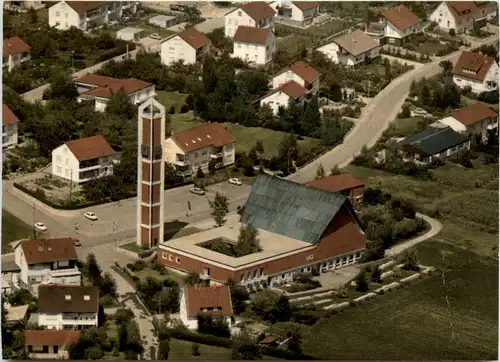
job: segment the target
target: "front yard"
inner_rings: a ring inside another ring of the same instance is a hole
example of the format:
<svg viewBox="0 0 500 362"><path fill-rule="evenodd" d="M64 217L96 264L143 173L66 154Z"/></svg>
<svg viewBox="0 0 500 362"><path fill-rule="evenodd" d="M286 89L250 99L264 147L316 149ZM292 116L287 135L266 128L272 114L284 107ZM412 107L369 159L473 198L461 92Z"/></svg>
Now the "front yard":
<svg viewBox="0 0 500 362"><path fill-rule="evenodd" d="M33 233L33 231L31 227L10 213L2 209L2 228L1 232L2 238L2 254L12 252L12 247L11 249L10 243L18 240L31 237Z"/></svg>

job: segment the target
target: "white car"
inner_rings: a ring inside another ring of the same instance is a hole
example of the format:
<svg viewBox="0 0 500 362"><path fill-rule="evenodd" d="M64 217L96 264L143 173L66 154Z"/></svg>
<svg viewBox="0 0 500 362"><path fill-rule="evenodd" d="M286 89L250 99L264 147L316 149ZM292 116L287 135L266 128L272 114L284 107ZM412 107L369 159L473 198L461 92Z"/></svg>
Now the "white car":
<svg viewBox="0 0 500 362"><path fill-rule="evenodd" d="M39 231L47 231L47 228L44 223L38 222L34 224L35 229L37 229Z"/></svg>
<svg viewBox="0 0 500 362"><path fill-rule="evenodd" d="M230 178L229 180L229 184L230 183L234 185L238 185L238 186L242 185L241 179L240 181L238 178Z"/></svg>
<svg viewBox="0 0 500 362"><path fill-rule="evenodd" d="M153 33L148 36L152 39L158 40L160 40L163 38L157 33Z"/></svg>
<svg viewBox="0 0 500 362"><path fill-rule="evenodd" d="M205 191L202 189L197 187L193 187L195 188L190 189L190 192L194 194L201 195L205 195Z"/></svg>
<svg viewBox="0 0 500 362"><path fill-rule="evenodd" d="M98 219L98 218L94 213L90 212L85 212L84 216L88 219L94 221Z"/></svg>

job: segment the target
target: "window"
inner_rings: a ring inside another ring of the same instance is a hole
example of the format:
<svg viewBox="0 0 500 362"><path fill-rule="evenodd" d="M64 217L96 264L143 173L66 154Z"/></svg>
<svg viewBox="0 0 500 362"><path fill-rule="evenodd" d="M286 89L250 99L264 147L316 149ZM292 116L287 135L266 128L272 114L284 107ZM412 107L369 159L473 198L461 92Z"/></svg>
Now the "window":
<svg viewBox="0 0 500 362"><path fill-rule="evenodd" d="M60 26L60 22L58 21L56 21L55 26Z"/></svg>
<svg viewBox="0 0 500 362"><path fill-rule="evenodd" d="M84 295L84 299L85 301L89 301L90 300L90 296L88 295Z"/></svg>
<svg viewBox="0 0 500 362"><path fill-rule="evenodd" d="M71 300L71 295L65 295L65 300Z"/></svg>
<svg viewBox="0 0 500 362"><path fill-rule="evenodd" d="M347 258L345 255L342 259L343 263L344 262L348 259Z"/></svg>
<svg viewBox="0 0 500 362"><path fill-rule="evenodd" d="M354 256L352 253L349 258L351 260L355 259L354 258Z"/></svg>
<svg viewBox="0 0 500 362"><path fill-rule="evenodd" d="M68 22L65 22L65 27L68 27Z"/></svg>
<svg viewBox="0 0 500 362"><path fill-rule="evenodd" d="M240 16L242 16L242 11L238 11L238 16L242 17Z"/></svg>
<svg viewBox="0 0 500 362"><path fill-rule="evenodd" d="M169 261L173 261L173 255L169 254L168 259L169 257Z"/></svg>
<svg viewBox="0 0 500 362"><path fill-rule="evenodd" d="M284 279L285 278L285 274L282 274L281 278Z"/></svg>
<svg viewBox="0 0 500 362"><path fill-rule="evenodd" d="M210 276L210 268L206 268L205 266L204 271L204 275L209 276Z"/></svg>
<svg viewBox="0 0 500 362"><path fill-rule="evenodd" d="M65 18L68 18L68 13L65 13Z"/></svg>
<svg viewBox="0 0 500 362"><path fill-rule="evenodd" d="M178 257L176 257L176 263L180 263L180 258Z"/></svg>
<svg viewBox="0 0 500 362"><path fill-rule="evenodd" d="M167 254L166 253L162 253L162 259L166 260L167 258Z"/></svg>
<svg viewBox="0 0 500 362"><path fill-rule="evenodd" d="M56 173L60 174L62 170L60 166L57 166L56 169Z"/></svg>
<svg viewBox="0 0 500 362"><path fill-rule="evenodd" d="M59 17L60 16L60 12L58 10L56 13L56 17Z"/></svg>

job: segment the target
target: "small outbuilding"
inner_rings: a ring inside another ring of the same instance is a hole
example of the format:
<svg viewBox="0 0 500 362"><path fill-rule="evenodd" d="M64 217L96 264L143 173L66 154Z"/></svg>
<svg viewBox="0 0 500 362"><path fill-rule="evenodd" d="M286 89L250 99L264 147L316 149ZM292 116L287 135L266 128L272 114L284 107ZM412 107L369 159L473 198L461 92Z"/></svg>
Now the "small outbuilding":
<svg viewBox="0 0 500 362"><path fill-rule="evenodd" d="M116 36L117 39L121 39L127 41L137 41L142 38L145 37L145 33L143 29L131 27L127 27L117 31Z"/></svg>
<svg viewBox="0 0 500 362"><path fill-rule="evenodd" d="M173 26L177 24L177 19L175 16L161 15L156 15L148 20L148 23L155 26L163 28L168 28Z"/></svg>

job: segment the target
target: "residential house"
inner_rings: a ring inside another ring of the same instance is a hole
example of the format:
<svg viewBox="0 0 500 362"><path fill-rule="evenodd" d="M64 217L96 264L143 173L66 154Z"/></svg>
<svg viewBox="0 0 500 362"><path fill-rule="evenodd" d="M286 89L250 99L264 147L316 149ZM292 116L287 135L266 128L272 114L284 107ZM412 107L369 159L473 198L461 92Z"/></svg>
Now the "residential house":
<svg viewBox="0 0 500 362"><path fill-rule="evenodd" d="M30 359L41 360L56 360L67 359L69 358L68 347L79 341L81 331L61 330L25 330L24 335L24 342L26 351Z"/></svg>
<svg viewBox="0 0 500 362"><path fill-rule="evenodd" d="M39 318L38 325L50 330L84 330L98 326L99 296L99 287L95 286L69 285L57 285L43 284L38 287L39 313Z"/></svg>
<svg viewBox="0 0 500 362"><path fill-rule="evenodd" d="M19 284L25 287L31 288L39 285L44 282L60 284L74 284L79 285L81 282L81 273L77 266L77 256L74 244L74 239L68 238L56 238L54 239L30 240L24 240L17 244L14 250L15 256L15 263L21 268Z"/></svg>
<svg viewBox="0 0 500 362"><path fill-rule="evenodd" d="M13 306L6 303L5 308L7 313L5 318L7 325L13 326L21 324L22 326L28 322L28 314L29 304L22 305L18 306Z"/></svg>
<svg viewBox="0 0 500 362"><path fill-rule="evenodd" d="M290 81L294 81L304 87L307 91L313 95L315 95L318 93L320 86L320 77L321 73L314 68L309 64L302 61L298 61L288 68L283 69L279 73L274 76L273 81L273 89L277 88Z"/></svg>
<svg viewBox="0 0 500 362"><path fill-rule="evenodd" d="M342 173L340 174L323 177L319 179L308 182L305 185L330 192L338 192L348 197L352 205L355 206L362 202L364 194L365 186L363 182L348 173Z"/></svg>
<svg viewBox="0 0 500 362"><path fill-rule="evenodd" d="M165 161L173 165L178 170L176 171L184 176L194 175L200 167L204 171L208 170L209 161L214 161L216 168L225 167L234 164L235 160L235 139L220 123L208 123L184 131L172 134L164 143L164 153Z"/></svg>
<svg viewBox="0 0 500 362"><path fill-rule="evenodd" d="M60 1L50 7L48 12L49 16L49 25L60 30L65 30L74 27L84 31L90 30L90 29L108 24L112 21L118 21L123 17L125 12L134 13L137 11L137 1Z"/></svg>
<svg viewBox="0 0 500 362"><path fill-rule="evenodd" d="M11 72L15 68L21 65L21 63L25 61L30 59L30 53L31 47L26 43L18 36L15 36L10 38L3 40L3 69Z"/></svg>
<svg viewBox="0 0 500 362"><path fill-rule="evenodd" d="M202 59L207 54L210 52L211 44L210 40L202 33L193 27L181 32L174 36L169 38L161 44L161 51L160 55L162 64L169 65L181 61L185 64L193 64Z"/></svg>
<svg viewBox="0 0 500 362"><path fill-rule="evenodd" d="M125 93L128 97L130 102L137 105L145 101L151 97L155 96L155 85L135 78L121 79L91 74L77 79L73 81L76 85L79 93L78 102L93 102L95 110L103 112L106 108L109 101L113 95L119 92Z"/></svg>
<svg viewBox="0 0 500 362"><path fill-rule="evenodd" d="M4 9L8 9L12 11L25 11L31 8L36 9L40 9L44 7L43 1L39 0L19 0L15 1L11 0L4 0L3 5L4 5Z"/></svg>
<svg viewBox="0 0 500 362"><path fill-rule="evenodd" d="M225 321L231 326L233 314L231 298L229 287L225 284L220 285L212 285L208 286L196 285L186 285L181 296L180 307L180 317L182 322L190 329L197 329L198 325L198 316L208 316L215 320L221 320Z"/></svg>
<svg viewBox="0 0 500 362"><path fill-rule="evenodd" d="M428 127L424 130L413 135L397 143L397 145L405 161L412 161L416 163L425 164L431 163L433 159L445 159L452 156L458 157L458 155L465 151L470 150L470 142L469 138L455 131L451 127L444 126L440 127Z"/></svg>
<svg viewBox="0 0 500 362"><path fill-rule="evenodd" d="M307 94L308 94L306 88L305 88L293 80L287 82L275 89L274 89L253 103L260 103L260 106L268 105L271 109L275 115L279 114L280 107L287 108L292 102L303 105L306 100Z"/></svg>
<svg viewBox="0 0 500 362"><path fill-rule="evenodd" d="M244 61L258 65L263 65L268 63L272 60L276 50L276 39L274 34L270 29L264 28L256 28L245 26L239 26L234 36L233 51L232 56L240 58Z"/></svg>
<svg viewBox="0 0 500 362"><path fill-rule="evenodd" d="M482 103L476 103L469 106L458 109L452 112L449 116L438 121L450 127L455 131L469 136L472 135L482 135L484 139L487 135L488 130L497 130L498 126L498 115L496 111Z"/></svg>
<svg viewBox="0 0 500 362"><path fill-rule="evenodd" d="M491 1L444 1L429 15L429 20L438 24L439 28L448 31L452 29L457 33L462 33L473 28L474 22L478 22L482 26L487 20L492 19L498 14L498 3Z"/></svg>
<svg viewBox="0 0 500 362"><path fill-rule="evenodd" d="M360 30L354 30L356 31L335 38L327 43L319 46L316 50L322 53L335 64L341 64L349 66L354 66L363 62L380 56L380 46L379 42Z"/></svg>
<svg viewBox="0 0 500 362"><path fill-rule="evenodd" d="M385 26L384 35L388 43L399 45L408 41L409 37L414 34L421 32L422 28L421 25L421 21L417 15L416 15L404 5L401 4L385 10L381 14L384 20Z"/></svg>
<svg viewBox="0 0 500 362"><path fill-rule="evenodd" d="M319 13L320 2L312 1L291 1L286 0L282 1L276 1L269 5L276 11L276 16L281 20L290 20L294 23L301 27L307 26L312 23L314 19Z"/></svg>
<svg viewBox="0 0 500 362"><path fill-rule="evenodd" d="M69 141L62 145L52 151L52 174L75 183L82 183L102 177L113 175L113 166L119 162L119 154L113 150L103 135L98 134L93 136L81 139Z"/></svg>
<svg viewBox="0 0 500 362"><path fill-rule="evenodd" d="M271 29L273 32L275 28L275 11L266 2L260 1L253 2L249 2L233 10L225 15L225 36L232 38L235 36L239 26L254 27L254 28Z"/></svg>
<svg viewBox="0 0 500 362"><path fill-rule="evenodd" d="M17 116L13 112L6 104L3 104L2 109L2 149L10 149L15 147L18 143L18 128L19 120Z"/></svg>
<svg viewBox="0 0 500 362"><path fill-rule="evenodd" d="M2 281L1 285L2 289L2 295L8 295L20 288L21 270L19 266L13 259L11 260L10 256L2 255L2 262L1 267L2 277Z"/></svg>
<svg viewBox="0 0 500 362"><path fill-rule="evenodd" d="M498 88L499 68L497 63L494 58L487 56L467 51L463 51L454 67L452 72L455 85L462 89L470 88L471 91L477 94L484 92L494 91Z"/></svg>

